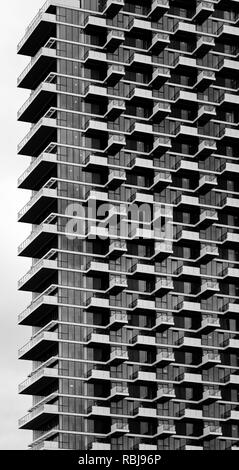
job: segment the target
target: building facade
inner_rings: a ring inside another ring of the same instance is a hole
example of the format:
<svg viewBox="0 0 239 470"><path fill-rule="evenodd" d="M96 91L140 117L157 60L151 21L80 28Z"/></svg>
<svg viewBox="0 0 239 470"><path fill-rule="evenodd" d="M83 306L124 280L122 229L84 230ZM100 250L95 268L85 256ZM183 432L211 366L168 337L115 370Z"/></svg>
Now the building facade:
<svg viewBox="0 0 239 470"><path fill-rule="evenodd" d="M31 123L31 130L19 145L18 154L31 157L30 165L19 179L19 188L32 191L30 202L19 212L18 221L32 225L32 234L19 246L19 255L32 258L32 268L19 282L19 290L32 292L32 303L19 316L19 324L32 327L32 338L19 352L19 359L32 361L32 372L19 387L19 393L33 396L32 407L19 424L20 428L33 430L32 449L153 450L238 450L239 432L239 244L238 118L239 114L239 2L235 0L200 1L190 0L48 0L28 28L18 47L18 52L32 59L18 79L18 87L31 90L31 96L18 112L18 120Z"/></svg>

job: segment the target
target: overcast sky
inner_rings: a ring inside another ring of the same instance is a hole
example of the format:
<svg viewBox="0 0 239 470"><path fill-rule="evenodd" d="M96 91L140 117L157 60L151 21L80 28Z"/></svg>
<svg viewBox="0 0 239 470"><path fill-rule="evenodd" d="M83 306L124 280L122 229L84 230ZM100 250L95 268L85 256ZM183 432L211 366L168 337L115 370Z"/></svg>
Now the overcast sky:
<svg viewBox="0 0 239 470"><path fill-rule="evenodd" d="M0 50L0 61L1 65L0 84L0 100L2 108L0 115L1 157L1 183L0 187L1 209L0 253L1 259L0 269L1 279L1 296L0 361L0 370L1 374L0 387L0 449L26 449L31 440L31 432L18 430L17 420L26 414L31 403L30 397L18 396L17 391L18 384L24 380L30 371L31 364L26 361L17 361L17 349L24 344L30 335L30 329L17 326L17 315L29 304L30 296L23 293L17 293L17 280L24 274L30 265L30 261L17 257L17 246L26 238L30 231L30 226L16 223L17 211L22 207L29 197L28 192L16 189L17 185L17 179L29 163L29 158L15 155L17 144L28 130L28 126L21 123L16 124L16 113L30 93L24 90L17 90L16 85L17 77L30 59L16 55L17 44L23 35L25 28L43 4L45 0L13 0L1 3Z"/></svg>

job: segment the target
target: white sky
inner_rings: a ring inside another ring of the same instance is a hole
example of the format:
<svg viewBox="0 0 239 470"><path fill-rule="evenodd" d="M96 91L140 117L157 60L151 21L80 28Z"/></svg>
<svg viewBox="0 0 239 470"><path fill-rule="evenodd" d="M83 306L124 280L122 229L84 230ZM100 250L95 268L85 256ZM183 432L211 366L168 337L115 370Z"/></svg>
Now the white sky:
<svg viewBox="0 0 239 470"><path fill-rule="evenodd" d="M17 327L17 315L26 307L30 300L30 296L23 293L17 293L17 281L27 270L30 265L30 261L22 258L17 258L17 247L26 237L30 232L30 227L25 224L16 224L17 212L27 200L29 195L26 191L16 189L17 185L17 179L29 163L29 158L15 155L17 144L24 136L29 127L23 123L16 124L16 113L30 93L25 90L17 90L16 85L17 77L30 59L16 55L17 44L23 35L26 27L43 4L45 0L11 0L13 1L2 2L0 22L0 62L1 66L0 81L0 101L3 109L0 115L1 157L1 183L0 187L1 209L0 251L1 299L0 358L0 449L26 449L31 440L31 432L18 429L17 420L26 414L31 403L30 397L17 395L17 385L24 380L30 371L31 364L26 361L17 361L17 350L29 339L30 331L27 327Z"/></svg>

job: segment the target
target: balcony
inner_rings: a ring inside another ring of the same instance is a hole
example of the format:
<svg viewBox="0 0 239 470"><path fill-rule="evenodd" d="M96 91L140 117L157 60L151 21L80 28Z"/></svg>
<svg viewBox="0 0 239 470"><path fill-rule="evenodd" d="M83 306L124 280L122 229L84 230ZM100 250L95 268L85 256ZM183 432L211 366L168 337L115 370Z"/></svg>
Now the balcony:
<svg viewBox="0 0 239 470"><path fill-rule="evenodd" d="M157 419L157 410L154 408L148 408L140 406L138 406L133 410L134 418L147 419Z"/></svg>
<svg viewBox="0 0 239 470"><path fill-rule="evenodd" d="M139 443L137 447L136 447L140 452L145 451L157 451L157 445L149 444Z"/></svg>
<svg viewBox="0 0 239 470"><path fill-rule="evenodd" d="M233 349L237 349L235 350L239 349L239 339L231 338L229 338L222 343L222 348L223 346L224 350Z"/></svg>
<svg viewBox="0 0 239 470"><path fill-rule="evenodd" d="M239 375L233 374L229 374L224 377L224 385L234 386L238 386L239 384Z"/></svg>
<svg viewBox="0 0 239 470"><path fill-rule="evenodd" d="M174 273L174 275L178 277L179 280L185 279L199 278L200 276L200 268L191 266L181 265ZM194 279L195 281L197 280L195 279Z"/></svg>
<svg viewBox="0 0 239 470"><path fill-rule="evenodd" d="M107 147L105 148L105 152L108 153L113 154L113 155L120 151L126 144L126 140L124 135L111 135L108 141Z"/></svg>
<svg viewBox="0 0 239 470"><path fill-rule="evenodd" d="M239 96L238 96L235 94L223 92L221 96L219 97L219 101L218 106L220 110L237 110L239 105Z"/></svg>
<svg viewBox="0 0 239 470"><path fill-rule="evenodd" d="M58 381L58 370L53 368L44 368L32 373L25 381L20 384L18 388L19 394L34 395L40 395L43 389L50 386L54 386Z"/></svg>
<svg viewBox="0 0 239 470"><path fill-rule="evenodd" d="M91 444L90 445L90 450L93 451L110 451L111 449L111 445L110 443L94 442Z"/></svg>
<svg viewBox="0 0 239 470"><path fill-rule="evenodd" d="M212 174L207 174L209 175L203 175L200 177L198 186L195 190L195 192L197 191L201 193L199 194L205 194L218 185L217 178L218 177Z"/></svg>
<svg viewBox="0 0 239 470"><path fill-rule="evenodd" d="M127 312L120 312L114 311L116 312L111 313L109 320L109 325L108 323L109 328L114 329L118 329L118 328L128 324L128 319Z"/></svg>
<svg viewBox="0 0 239 470"><path fill-rule="evenodd" d="M139 334L136 334L131 340L131 345L132 347L136 346L140 346L140 350L142 346L147 348L150 347L155 347L156 345L154 336L147 336Z"/></svg>
<svg viewBox="0 0 239 470"><path fill-rule="evenodd" d="M225 196L227 197L223 197L223 198L221 201L221 209L224 210L230 210L230 212L235 211L233 212L238 213L239 205L239 199L234 198Z"/></svg>
<svg viewBox="0 0 239 470"><path fill-rule="evenodd" d="M122 255L122 254L127 252L127 243L124 241L118 240L114 240L113 242L112 240L109 246L108 255L111 258L117 258Z"/></svg>
<svg viewBox="0 0 239 470"><path fill-rule="evenodd" d="M155 302L150 300L138 299L134 300L130 306L130 309L134 312L142 312L147 313L147 311L154 311L156 307L155 306Z"/></svg>
<svg viewBox="0 0 239 470"><path fill-rule="evenodd" d="M132 195L130 196L128 201L133 204L137 203L138 204L152 204L154 203L154 199L153 195L137 191L134 191Z"/></svg>
<svg viewBox="0 0 239 470"><path fill-rule="evenodd" d="M237 245L239 241L239 235L238 233L234 233L228 232L224 234L223 234L221 239L221 243L224 245L230 244L229 245L233 244Z"/></svg>
<svg viewBox="0 0 239 470"><path fill-rule="evenodd" d="M232 303L230 302L225 304L222 310L224 314L239 314L239 304L235 303Z"/></svg>
<svg viewBox="0 0 239 470"><path fill-rule="evenodd" d="M47 180L52 176L56 176L57 162L57 158L56 154L43 152L42 154L33 161L27 169L20 177L18 180L18 187L22 189L39 190L42 186L42 179L43 175L46 175L45 178Z"/></svg>
<svg viewBox="0 0 239 470"><path fill-rule="evenodd" d="M224 24L218 29L217 34L217 40L218 38L220 42L232 43L234 44L238 39L239 34L238 31L238 27L230 25L231 24Z"/></svg>
<svg viewBox="0 0 239 470"><path fill-rule="evenodd" d="M123 31L116 30L112 30L108 32L106 42L104 46L104 50L105 49L109 52L114 52L125 40L125 35Z"/></svg>
<svg viewBox="0 0 239 470"><path fill-rule="evenodd" d="M196 313L200 313L201 311L201 306L200 302L194 302L185 301L181 302L177 305L176 310L178 310L179 313L191 313L195 312Z"/></svg>
<svg viewBox="0 0 239 470"><path fill-rule="evenodd" d="M44 331L42 333L38 334L33 338L24 346L20 349L18 353L18 357L19 359L30 360L37 360L44 350L45 353L49 347L50 348L58 343L58 333L54 332Z"/></svg>
<svg viewBox="0 0 239 470"><path fill-rule="evenodd" d="M111 389L109 399L114 401L116 400L120 400L129 396L129 393L127 385L117 384L118 385L114 385Z"/></svg>
<svg viewBox="0 0 239 470"><path fill-rule="evenodd" d="M163 33L157 33L153 35L151 46L149 47L148 52L152 52L152 53L157 55L163 51L170 43L170 38L169 34Z"/></svg>
<svg viewBox="0 0 239 470"><path fill-rule="evenodd" d="M192 102L197 102L197 94L195 93L190 92L182 90L179 90L175 95L173 99L173 105L179 106L181 105L190 107Z"/></svg>
<svg viewBox="0 0 239 470"><path fill-rule="evenodd" d="M94 333L90 333L87 337L85 341L85 345L88 346L92 347L101 345L101 347L109 346L110 344L110 340L109 335L103 334Z"/></svg>
<svg viewBox="0 0 239 470"><path fill-rule="evenodd" d="M128 352L122 348L118 347L113 347L111 352L110 354L110 358L108 362L109 362L111 366L115 366L121 364L129 359Z"/></svg>
<svg viewBox="0 0 239 470"><path fill-rule="evenodd" d="M197 119L199 125L202 126L203 126L212 119L215 118L216 118L216 108L215 106L207 105L201 105L199 108Z"/></svg>
<svg viewBox="0 0 239 470"><path fill-rule="evenodd" d="M134 382L138 382L136 381L143 382L156 382L156 373L152 372L151 372L138 371L133 374L132 373L131 380Z"/></svg>
<svg viewBox="0 0 239 470"><path fill-rule="evenodd" d="M90 120L86 122L85 129L84 131L86 135L92 134L93 135L97 135L97 134L101 135L109 133L108 132L107 122L99 121L90 119Z"/></svg>
<svg viewBox="0 0 239 470"><path fill-rule="evenodd" d="M51 216L47 219L35 229L33 230L31 234L18 248L18 255L20 256L36 258L40 258L46 254L49 250L57 245L57 224L51 224Z"/></svg>
<svg viewBox="0 0 239 470"><path fill-rule="evenodd" d="M106 118L113 121L117 118L124 112L125 112L126 108L125 102L122 100L113 100L109 102L109 103L105 117Z"/></svg>
<svg viewBox="0 0 239 470"><path fill-rule="evenodd" d="M56 40L52 37L45 45L44 47L40 48L36 54L31 60L30 62L19 77L17 81L18 87L23 88L32 89L36 89L44 79L48 76L50 72L56 72L57 55L56 54ZM38 50L38 42L36 46Z"/></svg>
<svg viewBox="0 0 239 470"><path fill-rule="evenodd" d="M201 402L202 402L206 404L212 403L214 402L222 399L222 395L220 390L212 387L208 387L210 388L204 388L202 397Z"/></svg>
<svg viewBox="0 0 239 470"><path fill-rule="evenodd" d="M141 169L150 173L154 171L154 167L153 162L154 161L139 157L135 157L131 159L130 166L129 165L130 170Z"/></svg>
<svg viewBox="0 0 239 470"><path fill-rule="evenodd" d="M221 130L218 136L222 142L230 144L233 143L235 144L238 141L239 137L239 130L237 129L229 128L225 127L225 128Z"/></svg>
<svg viewBox="0 0 239 470"><path fill-rule="evenodd" d="M119 65L113 64L108 67L107 73L105 81L108 86L114 86L124 77L125 73L125 67L121 65Z"/></svg>
<svg viewBox="0 0 239 470"><path fill-rule="evenodd" d="M188 245L193 245L200 242L199 234L200 233L187 230L179 230L176 235L176 242L180 244L181 243L185 244L183 243L187 242Z"/></svg>
<svg viewBox="0 0 239 470"><path fill-rule="evenodd" d="M210 2L206 1L199 1L197 5L195 14L192 19L196 22L196 23L201 24L210 16L211 16L214 11L214 4Z"/></svg>
<svg viewBox="0 0 239 470"><path fill-rule="evenodd" d="M171 106L169 103L165 102L161 101L163 102L158 102L154 105L153 109L152 114L149 119L158 122L164 119L165 119L165 117L171 113Z"/></svg>
<svg viewBox="0 0 239 470"><path fill-rule="evenodd" d="M198 374L188 373L183 372L185 373L181 374L175 378L176 381L180 383L189 383L197 385L202 383L202 375Z"/></svg>
<svg viewBox="0 0 239 470"><path fill-rule="evenodd" d="M169 0L153 0L151 5L150 10L148 14L148 17L152 19L152 21L158 21L169 9Z"/></svg>
<svg viewBox="0 0 239 470"><path fill-rule="evenodd" d="M156 437L162 438L165 437L170 436L176 434L176 429L175 425L171 425L167 423L163 424L162 424L157 427Z"/></svg>
<svg viewBox="0 0 239 470"><path fill-rule="evenodd" d="M84 62L87 67L89 66L92 67L101 67L106 65L107 61L107 54L102 52L92 50L88 50L84 57Z"/></svg>
<svg viewBox="0 0 239 470"><path fill-rule="evenodd" d="M207 317L203 317L201 325L200 330L203 334L208 334L215 330L220 328L220 319L209 315Z"/></svg>
<svg viewBox="0 0 239 470"><path fill-rule="evenodd" d="M105 309L109 309L110 307L109 303L109 299L98 297L90 297L86 302L85 309L100 309L98 310Z"/></svg>
<svg viewBox="0 0 239 470"><path fill-rule="evenodd" d="M198 147L198 149L196 153L195 154L195 158L200 159L204 159L210 156L211 154L216 152L217 150L217 146L216 141L211 140L207 139L208 140L204 139L206 140L201 141Z"/></svg>
<svg viewBox="0 0 239 470"><path fill-rule="evenodd" d="M104 172L108 165L108 161L107 157L100 156L96 155L89 155L85 160L83 165L83 169L86 171L93 172L97 171L98 172Z"/></svg>
<svg viewBox="0 0 239 470"><path fill-rule="evenodd" d="M26 136L21 142L18 146L18 154L23 155L34 156L38 156L49 143L53 141L54 142L58 139L56 138L57 134L57 123L56 119L51 117L52 111L51 109L44 117L39 120L37 124L34 125Z"/></svg>
<svg viewBox="0 0 239 470"><path fill-rule="evenodd" d="M152 365L155 365L160 367L164 367L174 362L175 362L175 358L174 353L170 351L165 350L160 352L156 355L156 358Z"/></svg>
<svg viewBox="0 0 239 470"><path fill-rule="evenodd" d="M176 394L174 389L173 387L169 385L170 386L164 385L166 386L160 386L157 391L157 395L155 400L153 401L163 402L176 398Z"/></svg>
<svg viewBox="0 0 239 470"><path fill-rule="evenodd" d="M142 54L136 53L134 52L129 58L129 65L127 66L131 67L134 66L144 68L142 69L148 68L152 69L152 57L149 55Z"/></svg>
<svg viewBox="0 0 239 470"><path fill-rule="evenodd" d="M128 97L129 99L132 103L137 102L142 103L142 100L145 104L145 101L149 101L152 102L153 100L153 95L151 90L149 90L141 88L134 87L129 93Z"/></svg>
<svg viewBox="0 0 239 470"><path fill-rule="evenodd" d="M230 76L237 77L238 75L239 68L239 64L238 61L234 60L226 59L227 58L222 58L218 65L218 75Z"/></svg>
<svg viewBox="0 0 239 470"><path fill-rule="evenodd" d="M150 80L149 85L154 87L155 88L160 88L165 82L171 78L171 73L169 68L163 67L157 67L154 71L152 75L152 79Z"/></svg>
<svg viewBox="0 0 239 470"><path fill-rule="evenodd" d="M185 174L189 174L193 172L197 172L199 171L199 167L197 162L194 162L181 159L177 164L176 164L174 169L177 175Z"/></svg>
<svg viewBox="0 0 239 470"><path fill-rule="evenodd" d="M99 262L91 261L87 264L86 268L85 273L90 276L95 276L99 275L102 276L103 274L108 275L109 271L109 264L104 262Z"/></svg>
<svg viewBox="0 0 239 470"><path fill-rule="evenodd" d="M205 439L214 439L223 435L221 427L219 426L213 425L209 425L211 426L207 426L203 429L203 433L202 438Z"/></svg>
<svg viewBox="0 0 239 470"><path fill-rule="evenodd" d="M120 10L124 7L124 0L106 0L103 7L102 13L107 16L107 17L112 18L118 14Z"/></svg>
<svg viewBox="0 0 239 470"><path fill-rule="evenodd" d="M136 138L141 136L146 136L153 137L153 126L151 125L135 122L130 128L129 130L130 134Z"/></svg>
<svg viewBox="0 0 239 470"><path fill-rule="evenodd" d="M239 420L239 411L237 410L231 410L226 413L225 414L224 416L226 421L234 421L238 422Z"/></svg>
<svg viewBox="0 0 239 470"><path fill-rule="evenodd" d="M109 417L110 417L110 407L102 406L94 405L96 406L90 406L88 409L87 417L94 419L94 417L99 417L102 419Z"/></svg>
<svg viewBox="0 0 239 470"><path fill-rule="evenodd" d="M96 201L107 202L108 200L108 192L104 191L96 191L91 189L91 190L88 191L85 196L85 200L86 202L91 201Z"/></svg>
<svg viewBox="0 0 239 470"><path fill-rule="evenodd" d="M124 290L128 288L128 284L126 276L121 275L110 275L109 287L106 291L110 293L110 295L116 295Z"/></svg>
<svg viewBox="0 0 239 470"><path fill-rule="evenodd" d="M211 49L215 47L215 41L213 37L203 35L197 40L196 47L193 53L195 57L196 56L198 58L204 57L207 53L209 53Z"/></svg>
<svg viewBox="0 0 239 470"><path fill-rule="evenodd" d="M154 140L153 146L149 153L149 156L162 155L168 151L172 146L171 139L167 137L159 137Z"/></svg>
<svg viewBox="0 0 239 470"><path fill-rule="evenodd" d="M155 287L153 289L151 293L152 295L161 296L162 296L174 289L174 285L172 279L164 278L157 278L155 283Z"/></svg>
<svg viewBox="0 0 239 470"><path fill-rule="evenodd" d="M199 206L199 198L197 197L185 195L181 194L175 201L174 204L179 208L183 210L184 209L191 209L192 207Z"/></svg>
<svg viewBox="0 0 239 470"><path fill-rule="evenodd" d="M91 381L110 381L110 372L106 370L102 370L92 369L88 371L87 378L86 380L90 382Z"/></svg>
<svg viewBox="0 0 239 470"><path fill-rule="evenodd" d="M128 30L130 33L139 34L143 35L151 33L151 22L140 19L135 18L131 18L129 21L128 26Z"/></svg>
<svg viewBox="0 0 239 470"><path fill-rule="evenodd" d="M154 253L152 257L152 259L157 260L155 261L160 261L165 259L169 256L173 254L173 246L172 242L155 242L155 248Z"/></svg>
<svg viewBox="0 0 239 470"><path fill-rule="evenodd" d="M55 79L55 74L50 74L43 83L41 83L37 89L32 93L28 99L23 105L18 112L17 116L19 121L29 122L32 123L36 123L39 119L51 106L57 106L56 84L51 82Z"/></svg>
<svg viewBox="0 0 239 470"><path fill-rule="evenodd" d="M102 102L106 101L108 99L107 88L105 87L89 84L85 89L84 99L88 101L93 101L93 102L97 101Z"/></svg>
<svg viewBox="0 0 239 470"><path fill-rule="evenodd" d="M222 276L223 280L234 280L234 281L238 279L239 275L239 269L237 268L233 268L229 267L224 269L223 270L220 274Z"/></svg>
<svg viewBox="0 0 239 470"><path fill-rule="evenodd" d="M111 430L109 434L111 436L121 436L121 435L129 433L129 428L128 424L120 421L111 425Z"/></svg>
<svg viewBox="0 0 239 470"><path fill-rule="evenodd" d="M214 223L218 222L218 215L217 211L213 210L202 210L202 211L200 214L199 220L197 224L195 225L197 226L201 229L205 229Z"/></svg>
<svg viewBox="0 0 239 470"><path fill-rule="evenodd" d="M31 450L48 450L46 451L53 450L59 450L59 443L55 441L45 440L38 444L31 446L34 448Z"/></svg>
<svg viewBox="0 0 239 470"><path fill-rule="evenodd" d="M182 410L181 410L178 415L180 420L187 419L185 420L190 420L190 421L195 419L198 420L202 420L203 418L202 410L190 409L186 409L186 408Z"/></svg>
<svg viewBox="0 0 239 470"><path fill-rule="evenodd" d="M196 143L199 137L198 134L198 129L195 127L187 126L183 125L179 125L176 129L175 131L175 135L174 136L175 140L186 142L184 141Z"/></svg>
<svg viewBox="0 0 239 470"><path fill-rule="evenodd" d="M172 65L173 65L174 71L176 74L189 73L193 70L195 71L197 67L196 59L183 56L179 56ZM196 26L194 25L189 25L194 27Z"/></svg>
<svg viewBox="0 0 239 470"><path fill-rule="evenodd" d="M55 287L50 287L52 288L48 289L34 300L32 302L29 307L22 312L18 317L18 323L22 325L33 326L40 324L44 320L45 316L51 315L52 313L56 313L58 309L58 299L56 295L50 295Z"/></svg>
<svg viewBox="0 0 239 470"><path fill-rule="evenodd" d="M204 91L207 87L216 81L216 79L215 72L210 71L206 70L202 70L204 71L199 72L196 82L194 86L195 91L200 92Z"/></svg>
<svg viewBox="0 0 239 470"><path fill-rule="evenodd" d="M214 294L220 292L220 290L218 282L214 281L210 281L208 280L202 282L201 288L198 294L197 293L197 297L202 298L200 297L205 298L209 297Z"/></svg>
<svg viewBox="0 0 239 470"><path fill-rule="evenodd" d="M201 366L205 369L206 367L210 368L214 366L215 365L220 364L221 362L220 354L218 354L215 352L209 352L211 353L207 353L203 354L202 359L202 361Z"/></svg>
<svg viewBox="0 0 239 470"><path fill-rule="evenodd" d="M236 176L239 172L239 165L237 164L236 164L225 162L220 168L221 175L229 177L230 176Z"/></svg>
<svg viewBox="0 0 239 470"><path fill-rule="evenodd" d="M177 342L177 347L181 349L184 348L188 349L189 348L201 348L202 346L201 339L192 337L182 336Z"/></svg>
<svg viewBox="0 0 239 470"><path fill-rule="evenodd" d="M22 429L38 430L46 426L47 422L51 420L59 413L58 409L58 405L46 404L43 405L38 407L33 411L28 414L19 420L19 428Z"/></svg>
<svg viewBox="0 0 239 470"><path fill-rule="evenodd" d="M85 20L84 27L85 32L93 34L93 33L97 31L98 34L103 33L104 33L107 28L107 22L105 18L97 17L90 15L88 16L87 16Z"/></svg>
<svg viewBox="0 0 239 470"><path fill-rule="evenodd" d="M49 278L53 278L58 272L58 264L57 260L49 259L45 257L36 263L28 272L25 276L19 280L18 287L19 290L28 291L39 291L41 285L46 282Z"/></svg>
<svg viewBox="0 0 239 470"><path fill-rule="evenodd" d="M174 318L172 315L168 314L160 314L158 313L156 317L155 325L152 329L159 331L164 331L174 326Z"/></svg>

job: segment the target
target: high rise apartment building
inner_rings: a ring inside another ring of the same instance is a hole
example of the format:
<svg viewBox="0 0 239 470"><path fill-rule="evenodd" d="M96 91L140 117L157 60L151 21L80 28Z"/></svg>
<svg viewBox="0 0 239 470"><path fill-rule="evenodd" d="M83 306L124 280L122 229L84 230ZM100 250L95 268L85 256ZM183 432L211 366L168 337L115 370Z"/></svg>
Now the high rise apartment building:
<svg viewBox="0 0 239 470"><path fill-rule="evenodd" d="M32 225L32 233L19 248L19 255L32 258L32 268L19 282L19 290L32 292L32 303L19 316L19 324L32 327L32 338L19 352L19 359L32 361L32 373L19 387L19 393L33 396L32 407L19 424L20 428L33 430L31 449L154 450L238 450L239 432L239 216L238 140L239 104L239 0L202 1L187 0L48 0L28 28L18 47L18 53L31 57L30 62L18 79L18 87L31 90L31 95L18 113L18 120L31 123L31 129L19 146L17 153L31 157L30 165L19 179L19 188L32 191L32 198L19 214L19 221Z"/></svg>

